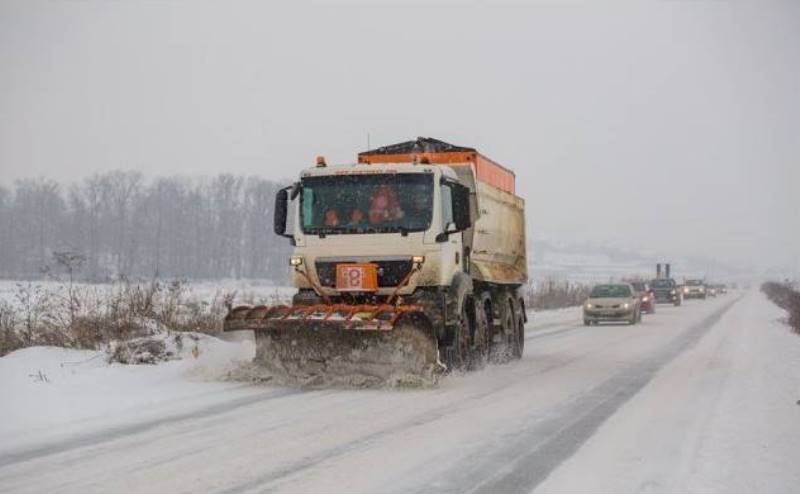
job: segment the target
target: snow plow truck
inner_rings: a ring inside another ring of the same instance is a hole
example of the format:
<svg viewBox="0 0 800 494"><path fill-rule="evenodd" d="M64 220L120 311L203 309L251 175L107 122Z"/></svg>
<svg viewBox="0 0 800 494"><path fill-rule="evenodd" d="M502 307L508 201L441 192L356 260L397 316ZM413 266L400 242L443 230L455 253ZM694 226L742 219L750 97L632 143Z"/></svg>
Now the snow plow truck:
<svg viewBox="0 0 800 494"><path fill-rule="evenodd" d="M335 375L360 376L361 380L381 382L429 380L449 370L478 368L488 361L505 361L522 358L526 315L521 289L527 282L524 200L515 194L515 174L472 149L425 137L360 153L356 164L329 166L321 156L314 167L302 171L299 181L277 193L274 214L274 233L287 238L295 249L289 261L296 290L291 305L232 307L224 321L225 331L254 330L256 341L256 363L271 372L302 379Z"/></svg>

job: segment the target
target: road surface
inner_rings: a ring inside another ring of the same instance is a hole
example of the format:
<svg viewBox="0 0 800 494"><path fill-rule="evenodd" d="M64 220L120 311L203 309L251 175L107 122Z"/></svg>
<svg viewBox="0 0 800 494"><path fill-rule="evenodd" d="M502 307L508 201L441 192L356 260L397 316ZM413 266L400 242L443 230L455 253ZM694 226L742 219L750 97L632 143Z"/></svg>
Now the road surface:
<svg viewBox="0 0 800 494"><path fill-rule="evenodd" d="M800 358L800 340L773 320L781 313L756 292L685 303L683 307L660 306L638 326L610 325L583 327L577 309L528 324L524 357L521 361L447 379L435 390L299 390L250 385L216 389L199 401L183 397L161 414L157 403L118 423L80 426L78 434L61 429L38 434L35 441L16 440L11 446L0 445L0 492L214 492L218 493L299 492L461 493L576 492L795 492L800 482L800 407L798 386L787 394L786 383L800 383L800 365L787 366L782 360Z"/></svg>

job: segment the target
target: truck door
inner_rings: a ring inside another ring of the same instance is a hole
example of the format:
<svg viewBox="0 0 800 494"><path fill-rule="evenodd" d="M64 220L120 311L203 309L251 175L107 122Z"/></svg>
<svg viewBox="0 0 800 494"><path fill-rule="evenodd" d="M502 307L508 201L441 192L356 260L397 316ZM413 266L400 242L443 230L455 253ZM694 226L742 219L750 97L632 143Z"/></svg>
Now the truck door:
<svg viewBox="0 0 800 494"><path fill-rule="evenodd" d="M442 274L448 284L455 273L463 270L463 235L460 231L456 233L450 233L447 238L442 244ZM441 203L442 219L441 232L456 231L456 224L454 210L454 189L458 184L448 181L442 181L441 194L440 193Z"/></svg>

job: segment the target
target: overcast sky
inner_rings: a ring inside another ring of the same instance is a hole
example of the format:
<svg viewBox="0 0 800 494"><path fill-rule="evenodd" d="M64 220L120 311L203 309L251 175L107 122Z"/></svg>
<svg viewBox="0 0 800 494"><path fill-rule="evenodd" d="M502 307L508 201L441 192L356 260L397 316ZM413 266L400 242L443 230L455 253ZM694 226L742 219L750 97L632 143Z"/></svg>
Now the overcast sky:
<svg viewBox="0 0 800 494"><path fill-rule="evenodd" d="M70 181L111 169L138 169L148 175L242 173L289 179L321 153L333 162L350 162L366 147L368 132L373 147L426 135L477 149L516 171L519 192L526 200L532 237L609 242L650 250L797 267L800 255L800 2L613 2L505 4L490 3L424 2L404 6L387 2L78 2L0 1L0 184L35 175Z"/></svg>

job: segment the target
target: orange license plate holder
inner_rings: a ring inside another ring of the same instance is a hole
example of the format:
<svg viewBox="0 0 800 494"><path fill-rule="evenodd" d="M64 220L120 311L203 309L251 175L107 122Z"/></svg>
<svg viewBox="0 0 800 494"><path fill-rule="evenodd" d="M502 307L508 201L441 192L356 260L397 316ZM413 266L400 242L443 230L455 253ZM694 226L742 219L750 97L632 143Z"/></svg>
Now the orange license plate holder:
<svg viewBox="0 0 800 494"><path fill-rule="evenodd" d="M357 292L372 292L376 291L378 287L377 278L377 266L374 264L354 264L338 264L336 268L336 288L338 291Z"/></svg>

